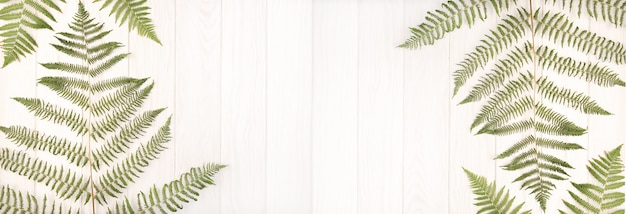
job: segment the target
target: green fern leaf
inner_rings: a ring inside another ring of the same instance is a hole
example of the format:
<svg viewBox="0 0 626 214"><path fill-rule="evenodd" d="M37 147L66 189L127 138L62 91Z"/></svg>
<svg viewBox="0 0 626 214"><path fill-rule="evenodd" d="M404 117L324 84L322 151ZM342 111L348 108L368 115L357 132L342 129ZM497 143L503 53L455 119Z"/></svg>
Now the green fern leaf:
<svg viewBox="0 0 626 214"><path fill-rule="evenodd" d="M508 0L466 0L455 0L442 4L442 9L429 12L426 17L426 22L421 24L414 28L410 28L412 36L398 47L413 49L426 45L432 45L437 40L442 38L446 33L456 30L465 24L472 26L477 20L483 20L487 18L487 9L486 5L490 5L498 14L502 11L508 9L511 3L516 4L517 0L510 1Z"/></svg>
<svg viewBox="0 0 626 214"><path fill-rule="evenodd" d="M169 126L172 118L168 118L167 122L159 130L145 145L141 145L135 152L131 154L122 162L118 164L101 176L99 180L102 188L101 191L96 193L96 199L99 201L103 201L105 197L105 193L112 197L118 197L129 184L135 183L134 178L139 178L139 174L142 173L144 168L148 166L149 161L156 159L161 152L166 149L165 145L171 138Z"/></svg>
<svg viewBox="0 0 626 214"><path fill-rule="evenodd" d="M625 1L621 0L578 0L578 13L579 17L582 13L583 8L590 17L601 20L609 22L617 26L624 26L624 24L626 13ZM568 4L573 5L573 1Z"/></svg>
<svg viewBox="0 0 626 214"><path fill-rule="evenodd" d="M519 171L517 181L534 196L544 211L557 181L567 179L570 164L557 157L548 155L548 150L574 150L583 149L580 145L563 140L561 136L579 136L586 133L586 129L574 123L554 106L560 106L590 115L610 115L611 113L586 94L564 87L569 81L577 79L603 87L626 86L620 75L604 63L619 64L626 63L626 49L624 44L575 25L566 14L543 9L524 9L529 3L509 11L509 5L498 1L471 1L451 0L443 4L443 9L427 12L425 23L411 29L411 36L400 47L413 49L432 44L446 34L466 25L470 26L487 17L486 8L491 7L500 21L480 40L478 45L458 64L459 68L453 74L455 84L453 94L457 94L466 83L475 82L460 103L483 102L479 112L470 126L470 130L477 129L476 134L507 135L519 134L523 137L495 158L509 160L503 169ZM560 1L562 7L579 8L578 15L584 10L594 18L623 26L626 12L626 0L580 0L576 1ZM562 54L561 50L549 48L554 45L574 49L582 54L593 55L599 62L582 62ZM616 206L619 202L607 203L607 207ZM565 79L557 81L556 74ZM532 41L525 40L532 35ZM534 69L530 72L523 69Z"/></svg>
<svg viewBox="0 0 626 214"><path fill-rule="evenodd" d="M55 191L60 198L68 199L71 198L77 199L83 196L88 196L89 192L87 189L88 184L87 179L77 175L64 167L52 166L37 158L30 157L25 153L18 151L13 151L5 148L0 150L0 167L5 170L7 170L28 178L34 181L45 184Z"/></svg>
<svg viewBox="0 0 626 214"><path fill-rule="evenodd" d="M515 205L515 197L510 198L508 189L506 191L504 186L498 190L497 189L495 182L487 183L486 178L478 175L464 168L463 169L470 182L473 193L477 196L474 200L477 202L473 205L479 206L478 214L483 213L496 213L509 214L526 213L530 213L530 210L524 211L520 211L525 203Z"/></svg>
<svg viewBox="0 0 626 214"><path fill-rule="evenodd" d="M486 65L488 61L492 59L497 55L508 48L524 36L528 25L525 20L528 14L525 10L518 10L518 14L505 17L500 24L487 35L486 38L481 40L482 44L476 47L474 51L466 55L467 57L461 62L457 64L462 68L453 73L455 86L453 91L453 95L456 95L458 91L474 74L478 69Z"/></svg>
<svg viewBox="0 0 626 214"><path fill-rule="evenodd" d="M64 138L55 136L50 136L35 130L25 127L18 126L4 127L0 127L0 131L4 133L7 137L10 140L18 146L24 146L26 150L31 149L38 151L46 151L51 154L65 157L70 162L79 167L85 166L88 162L88 158L86 155L86 148L78 143L72 142Z"/></svg>
<svg viewBox="0 0 626 214"><path fill-rule="evenodd" d="M212 177L220 170L225 167L225 165L211 164L205 164L204 166L192 168L186 173L182 174L178 180L175 180L158 188L154 185L147 193L141 192L137 195L138 201L135 208L127 198L122 202L115 205L113 209L109 209L107 213L153 213L158 212L162 213L175 212L183 208L182 204L197 200L198 191L203 189L210 185L214 184Z"/></svg>
<svg viewBox="0 0 626 214"><path fill-rule="evenodd" d="M3 6L0 10L0 20L4 20L6 24L0 26L0 35L4 57L3 68L11 63L29 54L33 53L38 45L28 29L46 29L53 30L49 21L56 21L52 14L52 11L62 12L55 1L47 0L43 1L33 0L21 0L16 2L7 3L9 1L1 2L9 4ZM64 0L60 2L65 2Z"/></svg>
<svg viewBox="0 0 626 214"><path fill-rule="evenodd" d="M165 108L140 111L153 88L155 83L145 84L148 78L115 77L104 80L100 75L128 56L127 53L116 53L122 45L117 42L100 42L111 32L104 30L103 25L90 18L83 4L79 2L79 9L69 27L72 32L61 32L56 35L57 43L52 45L57 51L75 59L76 64L64 62L41 63L45 67L66 75L43 77L38 82L67 102L64 106L38 98L14 98L39 119L49 121L61 127L66 127L77 135L72 137L63 137L20 126L0 126L0 130L10 141L16 145L18 149L0 148L0 169L10 172L47 186L58 199L86 203L91 202L93 207L97 204L107 206L110 198L118 198L132 183L137 183L144 170L166 149L165 144L171 140L170 126L171 116L157 131L151 128ZM182 208L181 204L197 198L197 191L212 183L211 177L225 166L213 164L208 164L183 175L180 180L166 185L161 189L168 192L157 193L155 187L148 195L156 207L166 207L174 211ZM58 213L73 212L60 205L52 204L51 209L47 209L45 199L42 204L43 211L38 210L39 205L30 206L37 201L14 195L15 191L0 189L0 210L19 213ZM30 156L27 150L43 152L67 159L74 166L68 167L51 164L40 158ZM132 146L145 136L152 137L144 144ZM118 207L128 210L134 210L127 199L128 206ZM73 142L67 139L82 139L82 142ZM20 203L26 200L30 200L28 206ZM161 197L168 201L160 201ZM149 206L144 209L153 210Z"/></svg>
<svg viewBox="0 0 626 214"><path fill-rule="evenodd" d="M584 30L577 26L575 26L573 22L568 20L566 15L562 13L551 13L548 10L545 14L541 15L540 11L537 11L534 16L537 24L535 29L535 33L548 38L550 40L562 46L573 47L582 53L595 55L599 59L603 61L611 61L620 64L626 62L626 49L623 44L616 42L605 37L602 37L590 31Z"/></svg>
<svg viewBox="0 0 626 214"><path fill-rule="evenodd" d="M33 195L27 192L23 193L24 192L17 191L7 186L0 186L0 212L5 213L19 213L36 214L59 213L66 213L71 214L72 210L70 209L66 212L63 211L63 207L53 202L49 203L46 196L43 200L39 200ZM49 205L52 208L48 209Z"/></svg>
<svg viewBox="0 0 626 214"><path fill-rule="evenodd" d="M117 22L121 25L127 22L128 26L128 29L131 30L137 29L138 35L146 37L160 44L161 42L156 34L152 20L148 17L150 8L144 4L148 1L146 0L94 0L94 2L103 2L101 10L105 8L110 7L110 15L115 15L116 22Z"/></svg>
<svg viewBox="0 0 626 214"><path fill-rule="evenodd" d="M619 190L624 184L624 175L623 177L624 166L621 157L621 150L622 144L616 148L595 159L591 160L587 168L589 172L596 181L594 184L589 183L581 184L570 182L576 191L569 190L568 192L574 201L570 202L563 200L564 205L572 212L577 213L624 213L623 205L625 198L624 193ZM558 210L562 213L566 213L564 210Z"/></svg>

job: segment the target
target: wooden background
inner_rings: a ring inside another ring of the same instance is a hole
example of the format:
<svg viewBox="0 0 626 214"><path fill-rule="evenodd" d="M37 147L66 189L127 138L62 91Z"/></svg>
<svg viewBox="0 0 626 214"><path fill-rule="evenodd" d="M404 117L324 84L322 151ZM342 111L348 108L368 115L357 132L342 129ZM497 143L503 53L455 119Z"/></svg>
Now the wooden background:
<svg viewBox="0 0 626 214"><path fill-rule="evenodd" d="M129 194L175 178L190 167L211 161L229 165L216 176L216 185L204 191L198 202L186 205L182 213L316 213L323 214L426 213L475 213L468 181L462 171L464 167L508 187L531 208L539 210L532 197L519 190L519 183L510 184L517 174L497 167L503 163L492 159L511 144L511 139L472 135L468 128L479 106L474 104L458 106L459 98L452 98L452 73L464 54L473 49L488 29L496 23L495 19L453 33L433 46L414 51L395 48L409 36L408 27L422 22L427 11L439 8L442 1L397 0L170 0L147 2L153 9L152 14L162 46L114 24L114 20L90 1L85 2L93 15L115 30L110 38L124 43L131 56L113 69L112 73L137 77L149 77L157 84L147 104L150 108L167 107L166 113L173 115L174 140L143 176L143 182L129 189ZM609 117L570 115L589 128L589 134L573 140L584 146L586 150L560 153L577 168L571 172L573 181L586 182L589 178L583 166L592 157L625 142L625 88L603 89L575 82L572 87L589 92L614 115ZM35 85L36 78L53 74L37 64L62 59L48 44L53 41L52 32L38 31L36 35L40 45L38 53L0 70L0 125L20 124L46 127L10 98L19 96L55 98L51 92ZM583 17L576 22L615 40L626 42L624 31ZM3 171L0 182L41 195L47 191L47 187L26 182ZM63 31L76 8L76 0L68 0L56 26ZM554 192L549 213L563 207L559 200L568 194L561 188ZM625 66L615 67L624 79ZM588 57L574 52L571 56Z"/></svg>

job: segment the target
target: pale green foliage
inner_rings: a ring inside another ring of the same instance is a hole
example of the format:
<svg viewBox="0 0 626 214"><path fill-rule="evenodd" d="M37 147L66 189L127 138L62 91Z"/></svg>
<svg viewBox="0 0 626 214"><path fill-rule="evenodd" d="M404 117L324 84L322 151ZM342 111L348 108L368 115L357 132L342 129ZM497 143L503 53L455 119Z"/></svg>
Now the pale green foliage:
<svg viewBox="0 0 626 214"><path fill-rule="evenodd" d="M570 202L563 200L563 202L569 211L560 210L560 213L574 213L578 214L591 213L597 214L602 213L624 213L624 193L619 191L624 185L624 166L621 157L621 145L610 152L605 152L604 156L600 156L590 161L589 165L587 165L587 169L594 179L596 183L584 183L582 184L570 182L577 192L571 191L567 191L574 201Z"/></svg>
<svg viewBox="0 0 626 214"><path fill-rule="evenodd" d="M34 36L32 30L43 29L53 30L52 23L56 21L55 17L62 13L61 6L67 0L0 0L0 19L3 23L0 24L0 31L1 45L4 57L3 67L27 55L35 52L38 45ZM104 0L100 9L111 7L110 15L115 17L116 21L120 24L128 24L128 29L131 30L137 29L138 34L161 44L155 31L155 28L149 15L150 8L146 4L147 0ZM103 0L94 0L94 2L99 2Z"/></svg>
<svg viewBox="0 0 626 214"><path fill-rule="evenodd" d="M148 17L150 8L145 4L148 0L94 0L94 2L103 2L101 10L105 8L110 7L110 15L115 15L116 22L122 24L127 23L129 30L137 29L138 34L142 36L146 37L160 44L162 44L158 37L154 29L154 25L152 24L152 20Z"/></svg>
<svg viewBox="0 0 626 214"><path fill-rule="evenodd" d="M65 2L65 0L18 0L14 1L10 0L0 0L3 6L0 10L0 20L5 21L0 28L0 36L2 39L2 46L4 57L3 67L11 63L28 54L33 53L38 45L36 41L29 31L29 29L47 29L52 30L50 23L56 21L53 15L53 11L61 12L57 2Z"/></svg>
<svg viewBox="0 0 626 214"><path fill-rule="evenodd" d="M464 171L469 179L472 191L476 196L475 200L475 204L479 209L476 214L487 213L514 214L520 213L525 214L531 213L530 210L521 211L524 203L519 204L515 203L515 197L510 197L509 193L510 192L503 187L498 190L495 182L488 183L485 177L480 176L464 168Z"/></svg>
<svg viewBox="0 0 626 214"><path fill-rule="evenodd" d="M43 130L20 126L0 126L0 131L18 148L0 148L0 169L11 172L47 186L59 200L79 201L84 203L95 202L109 209L123 209L127 212L157 211L166 208L172 212L181 209L183 204L197 199L200 190L213 183L212 176L225 166L216 164L206 164L201 167L193 168L179 179L159 187L154 186L146 193L140 192L135 206L125 199L116 206L115 203L130 185L139 181L144 170L166 149L166 145L171 139L170 126L171 118L167 118L155 131L151 131L164 109L141 110L154 85L145 79L125 77L104 78L100 75L128 56L128 53L116 53L122 45L117 42L100 42L110 31L103 30L104 25L93 20L80 2L78 11L69 27L73 31L57 33L58 44L52 44L56 50L77 60L70 62L42 63L45 68L59 71L67 75L40 78L38 83L54 92L61 98L67 101L71 105L60 105L55 102L37 98L13 98L23 105L40 120L49 121L71 132L82 140L69 139ZM7 186L0 186L0 210L30 213L60 213L73 211L55 203L37 199L29 193L18 192ZM47 153L65 159L66 163L52 163L31 154L28 150Z"/></svg>
<svg viewBox="0 0 626 214"><path fill-rule="evenodd" d="M613 69L607 66L626 63L626 49L623 44L577 26L570 18L569 10L578 9L578 15L583 15L583 11L593 18L623 27L626 4L625 0L581 0L545 1L554 4L561 3L563 10L528 9L530 1L470 0L450 0L443 4L441 9L428 12L424 23L411 29L411 36L400 47L412 49L433 44L447 33L486 19L492 10L499 19L497 25L492 28L471 52L467 53L453 74L455 86L452 95L458 95L468 82L474 82L459 103L483 102L470 128L479 134L522 136L496 159L508 159L502 167L506 170L519 171L519 176L514 180L520 182L522 187L532 193L544 210L557 181L569 179L567 171L573 167L558 156L550 155L549 150L574 150L583 149L580 145L567 141L563 136L578 136L586 134L586 129L570 120L561 109L572 109L582 114L597 115L610 115L611 113L582 91L567 87L573 81L585 82L602 87L626 86L626 84ZM569 57L553 46L565 47L593 57L592 62L582 61Z"/></svg>

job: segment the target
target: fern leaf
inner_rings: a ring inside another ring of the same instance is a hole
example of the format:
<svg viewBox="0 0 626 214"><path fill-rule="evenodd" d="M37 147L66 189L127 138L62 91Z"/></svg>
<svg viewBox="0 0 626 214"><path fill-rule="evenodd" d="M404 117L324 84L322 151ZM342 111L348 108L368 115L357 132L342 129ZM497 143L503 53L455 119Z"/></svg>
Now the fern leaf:
<svg viewBox="0 0 626 214"><path fill-rule="evenodd" d="M488 61L492 59L524 36L528 25L525 20L528 14L525 10L518 10L517 16L509 15L503 19L501 24L499 24L495 29L490 30L490 34L486 35L486 38L479 41L483 44L477 46L474 51L466 55L466 58L458 64L461 68L453 73L455 84L453 94L456 95L458 91L474 74L477 69L486 65Z"/></svg>
<svg viewBox="0 0 626 214"><path fill-rule="evenodd" d="M52 166L37 158L33 158L22 152L18 151L13 151L5 148L0 150L0 167L5 170L13 172L34 181L44 184L54 190L59 197L66 199L73 198L77 199L82 196L88 196L90 192L86 189L89 183L82 176L78 176L63 167Z"/></svg>
<svg viewBox="0 0 626 214"><path fill-rule="evenodd" d="M110 15L115 15L116 22L117 22L121 25L127 23L128 25L128 29L131 30L137 29L138 34L145 37L150 39L158 43L158 44L162 44L157 35L155 31L154 26L151 19L148 17L150 8L144 4L148 1L146 0L94 0L94 2L103 2L101 10L105 8L110 7Z"/></svg>
<svg viewBox="0 0 626 214"><path fill-rule="evenodd" d="M573 167L560 158L538 151L536 148L564 150L572 150L583 149L580 145L552 139L537 137L530 135L507 149L495 158L498 159L512 158L508 163L502 166L506 170L520 170L529 169L515 179L515 182L522 182L522 188L530 190L545 211L547 201L549 200L551 193L556 187L554 184L554 180L567 180L568 174L564 169L570 169Z"/></svg>
<svg viewBox="0 0 626 214"><path fill-rule="evenodd" d="M53 202L52 203L48 202L47 197L44 197L43 200L40 200L30 193L17 191L7 186L0 186L0 212L5 213L16 213L35 214L58 213L72 213L72 210L70 209L66 212L62 211L64 210L63 206ZM48 209L49 205L53 208Z"/></svg>
<svg viewBox="0 0 626 214"><path fill-rule="evenodd" d="M43 77L39 79L39 83L43 83L52 84L56 85L56 87L66 87L79 89L83 91L89 91L90 86L88 81L79 78L71 77Z"/></svg>
<svg viewBox="0 0 626 214"><path fill-rule="evenodd" d="M137 207L133 207L130 201L126 199L122 202L115 205L113 209L108 210L108 214L117 213L150 213L161 212L159 213L175 212L181 209L185 203L196 200L199 195L198 191L214 184L212 177L226 165L210 164L206 164L200 167L192 168L186 173L182 174L180 178L158 188L154 186L146 193L141 191L137 196L138 200Z"/></svg>
<svg viewBox="0 0 626 214"><path fill-rule="evenodd" d="M139 147L135 152L131 154L123 161L101 176L99 180L101 188L100 192L96 192L96 199L99 201L103 201L105 197L105 194L114 197L118 197L118 195L123 193L122 191L130 184L135 182L133 178L139 178L139 174L143 172L143 168L147 167L149 162L157 158L159 153L166 149L165 145L171 138L170 127L171 119L170 117L167 121L151 139L148 143Z"/></svg>
<svg viewBox="0 0 626 214"><path fill-rule="evenodd" d="M94 91L100 90L97 88L104 88L104 87L113 89L122 86L115 93L109 94L102 98L94 102L91 110L95 116L101 116L105 114L112 109L120 108L120 106L127 106L132 102L128 102L129 99L137 95L137 90L142 86L145 81L145 79L142 81L134 81L131 83L124 83L108 82L111 85L101 85L108 83L106 82L101 82L94 84ZM150 87L144 88L144 92L149 92L152 87L151 85ZM118 86L112 84L122 84Z"/></svg>
<svg viewBox="0 0 626 214"><path fill-rule="evenodd" d="M126 100L122 100L120 105L109 110L108 114L103 115L104 118L98 121L95 121L92 126L93 133L92 134L92 138L96 139L96 137L103 139L108 133L112 133L122 126L122 122L127 122L130 118L136 112L138 108L142 106L145 100L148 96L153 87L153 84L151 84L144 88L139 91L135 91L128 96Z"/></svg>
<svg viewBox="0 0 626 214"><path fill-rule="evenodd" d="M58 124L62 124L65 125L73 131L80 135L87 133L88 130L86 126L87 121L78 113L72 110L53 105L44 101L40 99L32 98L12 98L17 101L26 107L31 112L36 116L43 120L48 120Z"/></svg>
<svg viewBox="0 0 626 214"><path fill-rule="evenodd" d="M7 138L19 146L23 146L27 149L33 149L37 151L46 151L54 155L63 156L70 162L79 167L85 166L88 162L88 158L86 155L86 148L79 144L57 136L50 136L28 128L19 126L4 127L0 126L0 131L6 134Z"/></svg>
<svg viewBox="0 0 626 214"><path fill-rule="evenodd" d="M79 90L75 90L72 86L77 83L64 82L69 79L61 78L42 78L38 83L47 87L56 93L61 97L77 105L83 109L81 110L87 110L89 106L89 95Z"/></svg>
<svg viewBox="0 0 626 214"><path fill-rule="evenodd" d="M117 158L117 155L126 151L125 149L129 149L133 139L137 139L143 135L148 127L150 127L156 118L164 109L158 109L156 110L146 112L139 116L134 118L131 122L127 123L122 129L113 136L107 140L103 146L93 152L93 164L95 170L98 171L102 166L104 164L108 166Z"/></svg>
<svg viewBox="0 0 626 214"><path fill-rule="evenodd" d="M493 91L497 90L505 83L507 79L513 76L525 65L531 62L532 58L531 51L532 47L530 42L525 42L523 47L516 47L511 51L507 55L504 59L499 60L495 65L495 67L491 72L480 78L479 83L474 86L467 97L459 103L462 104L478 101L492 93ZM532 75L527 75L528 77L532 77ZM522 84L527 82L521 81Z"/></svg>
<svg viewBox="0 0 626 214"><path fill-rule="evenodd" d="M587 95L567 89L556 86L553 82L550 81L545 78L540 78L537 82L538 88L538 92L545 98L555 103L564 105L574 109L579 110L584 113L589 114L609 115L612 114L605 110L601 107Z"/></svg>
<svg viewBox="0 0 626 214"><path fill-rule="evenodd" d="M571 77L577 77L591 83L594 83L600 86L626 86L625 82L619 78L619 75L607 67L601 67L596 64L592 64L576 61L570 58L566 58L558 56L557 51L544 46L539 46L536 51L538 58L538 63L542 68L555 71L560 74L566 74Z"/></svg>
<svg viewBox="0 0 626 214"><path fill-rule="evenodd" d="M486 178L478 175L464 168L463 169L470 182L473 193L477 196L474 200L477 202L473 205L477 205L479 209L478 214L483 213L496 213L509 214L526 213L530 213L530 210L520 212L524 204L524 203L519 204L515 205L515 197L510 198L508 189L507 191L504 186L498 190L495 182L487 183Z"/></svg>
<svg viewBox="0 0 626 214"><path fill-rule="evenodd" d="M128 186L138 180L144 169L166 149L165 144L171 140L170 126L171 117L157 130L152 130L153 124L164 108L139 112L155 84L144 85L146 78L117 77L102 80L101 74L129 55L127 53L115 54L122 45L117 42L99 42L111 32L103 29L103 25L90 18L83 4L79 2L78 12L74 16L74 20L69 26L72 32L61 32L56 35L57 43L52 45L56 50L73 58L81 63L54 62L41 64L46 68L63 72L68 76L43 77L37 82L69 102L66 106L56 105L42 99L32 98L13 98L41 120L48 120L60 126L66 126L76 133L83 142L72 142L65 138L20 126L0 126L0 132L4 133L10 141L16 145L17 149L0 148L0 169L14 173L49 187L58 199L107 204L108 198L118 198ZM182 204L195 200L199 190L214 182L211 177L225 166L214 164L208 164L202 167L194 168L177 180L165 185L159 190L155 187L151 189L146 198L144 193L140 193L144 200L150 198L150 202L139 202L139 212L169 209L175 211L182 208ZM30 195L26 198L11 190L4 190L0 186L0 211L15 213L72 213L73 209L65 209L63 205L52 204L48 207L45 198L41 206ZM29 156L24 150L31 150L64 157L75 166L70 167L56 166L36 157ZM119 213L131 213L136 209L132 207L130 201L126 200L116 208ZM145 135L151 135L150 140L136 148L130 146ZM140 12L145 9L139 8L146 1L134 1L134 9ZM53 4L52 0L41 0L42 5ZM76 167L80 173L88 166L88 175L75 172ZM114 10L124 6L114 5ZM27 201L27 206L21 203Z"/></svg>
<svg viewBox="0 0 626 214"><path fill-rule="evenodd" d="M595 180L595 183L588 183L582 184L570 182L576 191L571 190L567 191L574 201L570 202L562 200L566 207L573 213L603 213L607 212L614 213L624 213L623 203L625 199L624 194L618 189L624 186L624 178L623 174L624 168L623 162L621 159L621 149L621 145L609 152L605 152L603 156L591 160L587 168L589 172ZM562 213L566 213L564 210L558 210Z"/></svg>
<svg viewBox="0 0 626 214"><path fill-rule="evenodd" d="M50 23L56 21L53 16L51 11L55 10L61 12L57 4L52 1L22 0L3 6L0 10L0 20L4 20L6 24L0 26L0 35L4 57L3 68L11 63L29 54L33 53L38 45L28 29L47 29L52 30Z"/></svg>
<svg viewBox="0 0 626 214"><path fill-rule="evenodd" d="M109 90L118 88L119 87L124 87L130 85L134 85L139 86L143 84L147 79L146 78L142 79L133 78L129 77L117 77L110 79L102 80L91 85L91 90L95 93L101 92Z"/></svg>
<svg viewBox="0 0 626 214"><path fill-rule="evenodd" d="M412 36L398 47L413 49L419 48L425 45L432 45L437 40L442 38L447 33L455 30L466 24L471 27L476 21L481 20L481 21L487 18L487 9L486 5L490 5L498 14L503 10L507 10L510 5L511 1L505 0L469 0L469 2L462 0L455 0L442 4L442 9L427 13L426 22L421 24L414 28L410 28ZM517 0L513 0L512 3L516 4Z"/></svg>
<svg viewBox="0 0 626 214"><path fill-rule="evenodd" d="M548 38L550 40L564 47L567 46L576 48L579 51L588 54L595 55L599 60L613 62L620 64L626 62L626 49L623 44L598 35L590 31L584 30L577 26L575 26L573 22L568 20L566 15L562 13L550 13L549 11L542 15L538 11L534 16L537 24L535 29L535 33Z"/></svg>
<svg viewBox="0 0 626 214"><path fill-rule="evenodd" d="M578 15L580 16L582 12L583 6L587 13L590 17L604 21L610 22L616 26L624 26L624 24L626 13L625 1L621 0L579 0L579 8Z"/></svg>

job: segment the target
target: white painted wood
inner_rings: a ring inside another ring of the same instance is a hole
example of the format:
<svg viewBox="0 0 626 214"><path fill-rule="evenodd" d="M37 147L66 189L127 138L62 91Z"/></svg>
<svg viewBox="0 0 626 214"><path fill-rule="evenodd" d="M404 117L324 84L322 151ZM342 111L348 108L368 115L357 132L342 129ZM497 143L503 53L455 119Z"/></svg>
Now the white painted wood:
<svg viewBox="0 0 626 214"><path fill-rule="evenodd" d="M217 0L206 1L200 0L192 1L176 1L175 46L175 87L176 107L174 115L176 130L173 141L176 146L176 176L189 171L189 167L196 167L208 162L222 163L221 158L221 81L222 68L221 47L221 28L222 24L221 1ZM208 188L198 199L199 203L192 203L185 206L184 211L188 213L221 213L221 193L223 192L222 173L216 176L214 180L217 185Z"/></svg>
<svg viewBox="0 0 626 214"><path fill-rule="evenodd" d="M203 190L197 202L184 205L183 213L302 213L306 214L425 213L469 213L477 211L463 167L509 188L511 194L537 212L539 208L527 191L519 190L519 183L511 183L520 173L505 171L499 167L510 160L492 160L496 155L518 140L519 136L495 137L487 135L474 136L469 127L480 107L480 103L456 105L478 79L474 78L453 98L453 73L461 60L497 22L494 18L451 33L431 46L415 50L395 48L409 36L408 28L424 21L425 12L440 8L442 1L378 0L227 0L189 0L185 1L148 1L162 46L117 25L107 10L99 11L100 3L84 2L92 15L114 30L108 38L128 45L120 50L132 52L128 59L115 66L105 77L124 75L150 78L156 85L142 110L168 107L156 124L162 124L169 115L173 116L172 130L173 140L142 176L143 180L124 191L133 200L137 191L175 179L190 168L206 162L216 162L229 165L214 178L217 185ZM570 172L573 182L591 182L584 165L591 159L623 143L626 138L626 90L622 87L604 88L556 76L568 87L588 92L614 116L586 116L571 110L563 111L590 131L586 136L567 138L586 147L585 151L555 152L577 167ZM71 59L56 52L47 44L54 41L52 32L37 31L36 36L40 47L37 53L0 70L0 125L22 124L64 135L71 133L48 122L38 121L11 97L40 97L63 103L52 91L34 85L37 78L59 73L48 71L36 63ZM613 39L626 42L623 29L582 16L576 23ZM0 182L42 196L50 188L0 170ZM58 18L54 29L67 30L78 1L72 0L63 5L64 15ZM568 180L554 192L547 214L563 207L559 199L567 196ZM566 49L566 54L582 61L595 61L594 57ZM60 165L65 163L62 159L42 152L31 153ZM624 78L625 65L611 66ZM12 147L0 134L1 147ZM80 208L85 213L90 213L88 205ZM485 74L481 68L476 74Z"/></svg>
<svg viewBox="0 0 626 214"><path fill-rule="evenodd" d="M229 168L223 172L222 179L226 181L222 185L221 213L266 213L267 202L266 187L267 116L267 24L266 1L242 0L235 1L222 1L222 97L221 102L222 116L221 137L222 135L221 156L222 162L228 164Z"/></svg>
<svg viewBox="0 0 626 214"><path fill-rule="evenodd" d="M358 4L356 0L344 1L315 0L313 5L313 90L312 165L312 211L317 214L334 213L340 213L353 214L357 213L357 113L358 109L357 96L357 68L358 64L357 33Z"/></svg>
<svg viewBox="0 0 626 214"><path fill-rule="evenodd" d="M449 196L460 194L460 192L450 192L448 183L451 179L449 175L450 127L450 99L451 95L448 68L449 42L447 38L438 43L438 47L428 47L418 51L404 51L403 114L403 139L404 143L403 154L403 181L403 213L449 213ZM404 1L404 29L403 37L408 38L410 34L407 27L413 27L424 18L426 11L438 8L439 4L431 2ZM438 102L429 102L429 100L438 100ZM466 123L459 120L459 124Z"/></svg>
<svg viewBox="0 0 626 214"><path fill-rule="evenodd" d="M266 161L267 177L267 213L311 213L311 196L312 192L311 177L311 166L312 88L312 13L311 0L267 0L267 134L267 152Z"/></svg>
<svg viewBox="0 0 626 214"><path fill-rule="evenodd" d="M403 50L394 47L404 39L404 33L392 29L402 28L403 12L403 4L402 0L381 2L379 1L359 1L358 36L358 155L358 180L357 187L358 213L402 213L403 162L402 153L403 143L402 139L403 79Z"/></svg>

